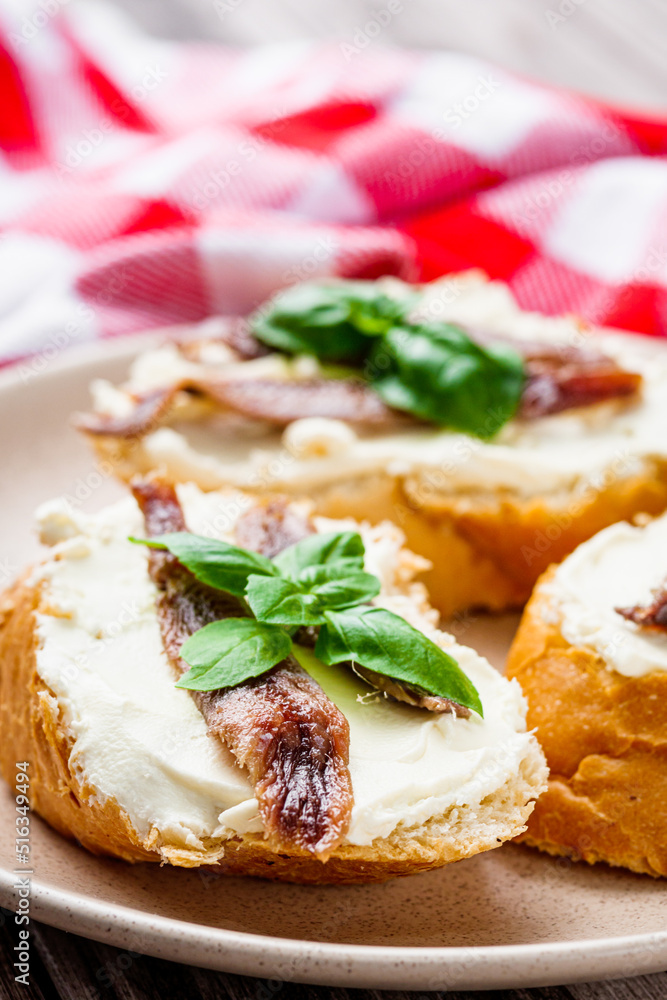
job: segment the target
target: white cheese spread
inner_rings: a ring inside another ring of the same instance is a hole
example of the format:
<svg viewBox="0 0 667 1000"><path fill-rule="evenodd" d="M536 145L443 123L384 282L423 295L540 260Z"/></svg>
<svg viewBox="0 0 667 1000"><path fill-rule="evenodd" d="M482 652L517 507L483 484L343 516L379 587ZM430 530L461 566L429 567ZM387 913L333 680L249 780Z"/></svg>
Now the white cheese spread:
<svg viewBox="0 0 667 1000"><path fill-rule="evenodd" d="M510 491L527 497L603 487L610 477L621 479L650 470L653 459L667 460L667 344L643 337L585 330L573 319L548 317L520 310L504 283L487 281L475 271L434 282L427 288L421 312L439 320L453 321L507 336L599 349L617 359L624 368L644 375L643 390L638 400L605 402L530 421L510 421L490 443L462 434L422 426L397 431L364 433L340 421L297 421L280 434L261 422L237 421L231 434L220 417L201 418L199 410L191 420L184 408L182 418L145 436L141 446L147 467L163 467L178 481L194 480L205 488L227 485L257 489L288 489L294 493L341 480L383 473L414 476L417 492L422 485L431 493ZM186 359L172 343L140 355L133 365L128 382L119 389L101 380L93 384L95 410L119 416L127 412L131 393L141 393L189 376L212 374L220 378L311 378L319 371L316 360L309 357L290 359L275 354L248 362L230 362L223 350L219 359L207 355L200 365ZM401 283L387 279L387 290L400 294Z"/></svg>
<svg viewBox="0 0 667 1000"><path fill-rule="evenodd" d="M641 627L625 619L614 610L618 607L625 608L652 603L652 590L662 585L667 577L667 516L661 516L644 527L635 527L625 522L611 525L582 545L557 568L553 577L542 589L548 597L548 612L569 644L590 648L603 657L608 667L625 676L640 676L656 670L667 670L667 634Z"/></svg>
<svg viewBox="0 0 667 1000"><path fill-rule="evenodd" d="M252 786L219 740L210 734L188 691L175 688L175 678L164 652L155 611L156 590L148 575L146 548L126 540L143 532L142 518L132 497L91 516L71 512L61 500L45 504L38 513L44 539L54 546L46 562L34 572L43 589L44 607L38 618L37 671L58 700L74 744L72 765L100 800L115 799L142 838L156 828L173 843L198 849L203 841L261 829ZM479 804L516 774L533 738L525 730L525 703L517 683L504 680L483 658L434 628L434 612L425 606L424 589L410 580L423 561L402 550L402 532L390 525L363 527L368 569L381 577L383 589L376 602L407 617L449 651L478 688L486 716L459 720L383 700L357 700L370 690L343 667L325 667L309 656L303 662L350 721L350 762L355 804L346 842L364 845L389 834L400 824L410 827L452 807ZM239 494L201 493L195 486L178 487L189 528L198 533L225 535L250 501ZM317 519L318 531L349 527L349 523Z"/></svg>

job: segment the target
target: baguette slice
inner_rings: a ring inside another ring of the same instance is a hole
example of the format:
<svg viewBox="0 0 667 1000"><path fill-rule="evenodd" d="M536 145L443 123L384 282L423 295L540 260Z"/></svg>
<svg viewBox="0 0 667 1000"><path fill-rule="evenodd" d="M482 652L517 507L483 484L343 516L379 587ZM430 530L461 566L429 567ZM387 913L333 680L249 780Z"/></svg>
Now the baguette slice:
<svg viewBox="0 0 667 1000"><path fill-rule="evenodd" d="M134 437L87 434L102 464L123 479L157 470L172 482L196 481L204 490L230 487L311 497L319 513L333 518L350 517L375 523L388 519L401 525L411 549L426 556L437 550L448 556L435 562L425 579L434 605L447 617L473 606L497 611L524 605L541 573L605 526L646 511L655 516L667 508L667 343L589 328L571 318L553 318L520 310L506 285L488 281L479 272L466 272L426 285L427 315L492 335L603 351L627 370L644 376L640 397L612 400L532 420L511 420L491 442L423 425L370 426L350 420L310 419L292 421L283 431L256 419L222 412L196 396L181 391L167 415ZM262 379L304 381L318 374L312 358L288 361L277 355L241 360L209 324L191 330L184 349L168 343L139 357L122 387L99 380L93 386L94 411L110 417L123 417L133 406L133 399L190 377L258 379L259 393ZM401 294L400 283L385 279L386 290Z"/></svg>
<svg viewBox="0 0 667 1000"><path fill-rule="evenodd" d="M0 762L5 779L12 781L16 760L30 762L31 807L63 835L75 838L88 850L133 862L148 861L307 883L376 881L435 868L495 847L520 833L545 783L545 761L534 737L525 731L525 706L519 687L501 678L481 657L438 630L423 586L412 579L424 562L403 548L402 533L391 525L361 526L369 568L380 576L384 588L376 602L404 616L452 652L478 687L485 707L485 719L445 717L372 697L371 689L342 668L328 668L315 676L351 721L350 767L356 804L348 836L325 864L310 855L274 854L264 839L248 779L219 742L209 736L188 692L177 688L161 647L154 609L155 590L147 574L145 548L128 543L126 535L140 533L141 521L134 499L128 498L94 516L84 517L57 501L41 510L42 536L53 545L50 555L3 596L0 614ZM240 494L203 493L187 484L178 490L190 528L227 537L239 513L257 502ZM356 526L316 519L317 530L339 530ZM371 695L370 704L358 704L357 694Z"/></svg>
<svg viewBox="0 0 667 1000"><path fill-rule="evenodd" d="M522 841L554 855L619 866L655 876L667 876L667 631L642 628L621 616L615 609L651 603L651 588L658 586L667 574L667 517L663 516L643 528L620 523L606 529L541 578L527 607L508 659L508 676L518 679L529 702L528 724L535 727L550 768L547 793L540 798Z"/></svg>

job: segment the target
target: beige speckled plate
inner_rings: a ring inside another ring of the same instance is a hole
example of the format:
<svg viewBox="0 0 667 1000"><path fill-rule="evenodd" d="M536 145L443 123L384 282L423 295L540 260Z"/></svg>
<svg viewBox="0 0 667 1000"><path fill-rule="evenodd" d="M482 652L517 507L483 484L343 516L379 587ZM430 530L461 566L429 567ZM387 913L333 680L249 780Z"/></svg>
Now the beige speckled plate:
<svg viewBox="0 0 667 1000"><path fill-rule="evenodd" d="M623 871L588 867L550 858L512 845L435 872L372 887L300 887L96 859L32 818L32 916L53 925L127 949L179 961L267 978L357 987L432 990L533 986L625 976L667 968L667 884ZM31 512L39 501L64 492L79 497L91 511L122 493L120 487L96 475L86 447L66 425L70 411L86 405L89 378L102 374L118 380L141 341L133 340L80 351L49 363L45 371L24 381L16 371L0 375L0 583L38 552L31 530ZM0 904L13 909L15 811L9 790L0 790ZM508 618L473 620L464 638L501 667L515 621Z"/></svg>

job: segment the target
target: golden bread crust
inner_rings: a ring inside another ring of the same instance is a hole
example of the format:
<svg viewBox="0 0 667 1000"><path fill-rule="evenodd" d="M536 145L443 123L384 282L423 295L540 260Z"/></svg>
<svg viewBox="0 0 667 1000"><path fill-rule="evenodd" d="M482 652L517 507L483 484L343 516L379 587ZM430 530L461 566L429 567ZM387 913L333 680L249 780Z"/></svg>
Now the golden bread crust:
<svg viewBox="0 0 667 1000"><path fill-rule="evenodd" d="M0 728L3 734L0 753L0 766L4 779L13 786L16 761L29 761L31 808L44 817L62 834L75 838L94 853L114 855L132 861L151 860L150 850L130 837L127 817L109 800L103 805L96 802L94 808L84 805L90 794L69 767L72 743L65 728L57 700L37 672L36 659L37 638L34 625L34 616L40 605L41 591L22 580L2 596L0 607Z"/></svg>
<svg viewBox="0 0 667 1000"><path fill-rule="evenodd" d="M523 498L510 494L463 495L429 492L409 478L374 477L309 492L318 513L333 517L350 516L360 521L392 520L405 532L407 547L433 561L433 568L422 576L432 604L447 618L475 606L497 612L525 605L540 574L604 527L642 512L654 515L667 510L667 463L651 463L642 475L612 480L601 490L590 489L577 496Z"/></svg>
<svg viewBox="0 0 667 1000"><path fill-rule="evenodd" d="M143 838L138 835L125 812L111 798L101 802L72 763L75 741L69 732L57 699L41 678L37 670L35 618L43 599L39 589L24 578L0 598L0 726L4 737L0 744L0 765L4 778L13 785L16 761L29 761L31 808L63 835L76 839L94 854L115 856L131 862L149 861L185 867L202 867L225 874L240 874L305 883L349 883L378 881L431 869L497 847L524 827L543 782L543 758L537 744L523 762L521 773L477 808L453 810L447 824L440 816L413 830L398 831L368 846L342 845L325 864L309 856L275 855L261 835L249 834L229 840L206 843L203 850L186 849L166 841L156 828Z"/></svg>
<svg viewBox="0 0 667 1000"><path fill-rule="evenodd" d="M667 672L655 671L639 677L627 677L609 669L602 658L589 649L571 646L563 637L557 625L549 622L548 599L539 584L525 612L508 660L507 675L518 680L529 703L528 726L535 727L551 771L547 791L539 800L522 841L546 851L594 862L600 861L656 876L667 876ZM554 570L542 577L548 582Z"/></svg>
<svg viewBox="0 0 667 1000"><path fill-rule="evenodd" d="M603 528L641 513L656 515L667 510L667 461L647 461L641 474L626 476L611 471L599 489L591 486L576 492L525 498L509 492L487 493L450 493L413 478L385 474L351 478L332 485L312 486L307 490L318 514L335 518L349 517L373 523L388 519L402 527L408 548L434 561L434 567L423 576L432 604L447 618L473 607L501 611L524 606L541 574ZM110 463L119 477L128 481L136 473L149 473L152 465L140 442L89 436L100 458ZM173 469L161 468L159 476L173 482L193 479L205 491L228 485L213 473L178 477ZM281 493L289 493L288 484L281 484Z"/></svg>

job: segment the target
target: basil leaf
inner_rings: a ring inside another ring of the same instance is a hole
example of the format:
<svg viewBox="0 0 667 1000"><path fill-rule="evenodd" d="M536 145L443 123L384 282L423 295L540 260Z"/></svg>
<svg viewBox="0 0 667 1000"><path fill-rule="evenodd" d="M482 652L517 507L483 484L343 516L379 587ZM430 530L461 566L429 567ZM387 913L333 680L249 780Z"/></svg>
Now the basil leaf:
<svg viewBox="0 0 667 1000"><path fill-rule="evenodd" d="M314 651L316 656L329 665L349 661L356 663L383 675L421 687L429 693L450 699L483 715L483 709L476 689L451 656L399 616L380 608L358 608L350 611L326 613L326 624L321 628Z"/></svg>
<svg viewBox="0 0 667 1000"><path fill-rule="evenodd" d="M249 577L246 599L253 613L258 620L286 626L315 626L325 623L324 611L346 609L368 601L380 592L380 581L373 575L349 569L344 562L330 566L311 567L303 571L297 581L280 578L253 576Z"/></svg>
<svg viewBox="0 0 667 1000"><path fill-rule="evenodd" d="M262 555L234 546L223 541L212 539L186 532L177 532L163 535L143 542L151 547L168 549L198 580L208 585L238 596L243 596L250 575L276 576L278 572L272 562Z"/></svg>
<svg viewBox="0 0 667 1000"><path fill-rule="evenodd" d="M393 327L376 346L367 364L366 371L375 389L387 404L439 425L470 433L484 439L490 438L516 413L525 381L523 361L518 353L503 344L484 346L475 343L461 328L451 324L426 323L408 328Z"/></svg>
<svg viewBox="0 0 667 1000"><path fill-rule="evenodd" d="M267 671L289 655L292 647L291 638L282 628L245 618L232 618L213 622L203 627L188 638L181 648L181 656L192 668L176 683L177 687L201 691L207 691L234 686Z"/></svg>
<svg viewBox="0 0 667 1000"><path fill-rule="evenodd" d="M404 314L407 305L379 291L375 281L318 282L295 285L279 293L269 303L250 318L250 327L257 338L272 347L288 353L312 353L324 361L362 361L371 347L371 339L381 335Z"/></svg>
<svg viewBox="0 0 667 1000"><path fill-rule="evenodd" d="M365 549L360 535L356 532L347 532L312 534L284 550L275 557L273 562L282 576L295 580L299 579L300 573L312 567L344 562L349 569L363 570Z"/></svg>
<svg viewBox="0 0 667 1000"><path fill-rule="evenodd" d="M250 576L246 592L246 599L253 613L259 621L286 626L314 626L324 623L321 604L317 596L306 591L295 582L280 578L271 578L259 576Z"/></svg>
<svg viewBox="0 0 667 1000"><path fill-rule="evenodd" d="M250 324L257 337L274 348L289 353L311 353L324 362L342 362L363 367L363 377L370 381L386 403L437 425L471 433L483 439L491 438L517 411L525 381L524 362L516 351L504 344L478 344L457 324L427 321L411 323L410 312L423 294L406 286L403 294L389 296L374 281L342 281L300 284L283 291L251 318Z"/></svg>
<svg viewBox="0 0 667 1000"><path fill-rule="evenodd" d="M344 562L328 566L314 566L301 571L298 580L299 584L317 597L323 608L337 610L353 607L367 602L380 593L381 587L379 579L371 574L357 571Z"/></svg>

